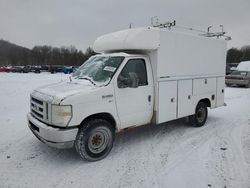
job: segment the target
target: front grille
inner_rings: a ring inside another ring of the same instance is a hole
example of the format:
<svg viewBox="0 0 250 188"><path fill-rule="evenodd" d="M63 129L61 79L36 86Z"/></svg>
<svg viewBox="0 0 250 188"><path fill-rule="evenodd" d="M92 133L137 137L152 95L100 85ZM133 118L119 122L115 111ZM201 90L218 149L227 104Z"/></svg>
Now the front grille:
<svg viewBox="0 0 250 188"><path fill-rule="evenodd" d="M39 117L43 119L43 115L41 115L41 114L36 112L35 110L31 110L32 113Z"/></svg>
<svg viewBox="0 0 250 188"><path fill-rule="evenodd" d="M48 113L48 103L36 98L33 96L31 96L30 105L31 110L31 114L43 122L48 123L49 118L48 115L49 111Z"/></svg>
<svg viewBox="0 0 250 188"><path fill-rule="evenodd" d="M37 99L33 97L31 97L31 100L38 104L43 105L43 101Z"/></svg>

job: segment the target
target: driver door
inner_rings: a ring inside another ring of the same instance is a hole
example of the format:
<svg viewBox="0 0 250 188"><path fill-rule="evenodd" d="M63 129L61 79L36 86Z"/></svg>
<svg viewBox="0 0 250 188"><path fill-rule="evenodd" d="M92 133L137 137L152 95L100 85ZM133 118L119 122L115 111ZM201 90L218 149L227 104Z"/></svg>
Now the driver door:
<svg viewBox="0 0 250 188"><path fill-rule="evenodd" d="M148 66L146 59L142 58L134 58L128 60L119 74L117 78L117 81L115 85L115 91L117 110L121 125L121 128L124 128L132 126L136 126L146 124L150 122L152 117L153 111L153 92L152 75L149 71ZM137 76L138 80L138 87L133 88L125 84L127 83L120 80L129 80L129 76L131 73Z"/></svg>

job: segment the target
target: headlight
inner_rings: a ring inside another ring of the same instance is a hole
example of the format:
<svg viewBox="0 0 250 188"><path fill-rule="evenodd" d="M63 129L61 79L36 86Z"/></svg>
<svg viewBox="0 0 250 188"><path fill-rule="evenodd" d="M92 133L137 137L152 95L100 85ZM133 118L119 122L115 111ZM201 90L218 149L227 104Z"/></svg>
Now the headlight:
<svg viewBox="0 0 250 188"><path fill-rule="evenodd" d="M62 127L66 127L71 119L72 117L72 106L70 105L61 105L63 106L57 105L52 105L52 124L58 126Z"/></svg>

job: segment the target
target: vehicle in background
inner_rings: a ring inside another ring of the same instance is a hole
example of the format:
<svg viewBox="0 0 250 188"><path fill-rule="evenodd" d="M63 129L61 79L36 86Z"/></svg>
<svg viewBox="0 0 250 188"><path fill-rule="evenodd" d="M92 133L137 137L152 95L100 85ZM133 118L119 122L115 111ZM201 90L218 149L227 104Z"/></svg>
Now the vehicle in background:
<svg viewBox="0 0 250 188"><path fill-rule="evenodd" d="M236 69L237 70L232 71L229 75L226 76L225 82L228 87L235 85L236 86L242 86L250 88L250 61L246 61L239 63Z"/></svg>
<svg viewBox="0 0 250 188"><path fill-rule="evenodd" d="M0 72L9 72L9 69L11 68L7 67L0 67Z"/></svg>
<svg viewBox="0 0 250 188"><path fill-rule="evenodd" d="M40 73L41 71L41 66L32 66L32 72L36 73Z"/></svg>
<svg viewBox="0 0 250 188"><path fill-rule="evenodd" d="M42 65L40 66L41 68L40 67L41 72L49 72L49 66L47 65Z"/></svg>
<svg viewBox="0 0 250 188"><path fill-rule="evenodd" d="M63 71L65 74L69 74L74 72L80 67L78 66L65 66L63 67Z"/></svg>
<svg viewBox="0 0 250 188"><path fill-rule="evenodd" d="M9 72L18 73L22 73L22 71L24 67L25 66L12 66L9 70Z"/></svg>
<svg viewBox="0 0 250 188"><path fill-rule="evenodd" d="M30 112L27 116L29 128L38 139L50 146L60 148L74 147L81 157L89 161L97 161L108 155L112 148L116 132L141 125L157 125L180 118L188 117L190 124L196 127L204 126L208 113L207 107L213 109L224 105L225 66L226 60L226 41L219 38L217 39L177 32L171 30L151 27L124 30L99 37L94 44L94 51L101 54L93 56L81 66L77 70L71 77L63 82L39 88L33 91L30 96Z"/></svg>
<svg viewBox="0 0 250 188"><path fill-rule="evenodd" d="M49 72L53 74L53 73L62 72L63 72L63 65L50 65L49 68Z"/></svg>
<svg viewBox="0 0 250 188"><path fill-rule="evenodd" d="M65 66L63 67L63 71L65 74L69 74L73 72L73 67L71 66Z"/></svg>
<svg viewBox="0 0 250 188"><path fill-rule="evenodd" d="M229 74L232 72L231 68L227 63L226 66L226 72L225 70L227 76Z"/></svg>
<svg viewBox="0 0 250 188"><path fill-rule="evenodd" d="M73 66L73 72L74 72L81 66Z"/></svg>
<svg viewBox="0 0 250 188"><path fill-rule="evenodd" d="M31 66L29 65L27 65L23 67L22 71L23 73L27 73L31 72Z"/></svg>
<svg viewBox="0 0 250 188"><path fill-rule="evenodd" d="M41 71L41 66L35 65L27 65L23 67L21 72L26 73L32 72L36 73L40 73Z"/></svg>
<svg viewBox="0 0 250 188"><path fill-rule="evenodd" d="M240 63L226 63L226 70L225 68L226 75L227 75L234 71L235 69L236 71L236 69L239 64Z"/></svg>

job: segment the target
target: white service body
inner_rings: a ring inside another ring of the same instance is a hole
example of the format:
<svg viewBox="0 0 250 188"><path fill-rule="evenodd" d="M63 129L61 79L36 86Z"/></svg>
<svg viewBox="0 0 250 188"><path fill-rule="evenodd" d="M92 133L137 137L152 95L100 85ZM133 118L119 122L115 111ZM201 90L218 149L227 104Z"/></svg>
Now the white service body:
<svg viewBox="0 0 250 188"><path fill-rule="evenodd" d="M101 36L94 42L94 50L100 54L95 56L112 57L124 57L122 62L115 72L108 84L100 86L91 84L89 81L85 80L74 79L37 89L31 95L31 111L28 115L29 126L34 134L41 140L49 145L56 147L69 147L73 146L79 127L85 120L91 117L103 118L112 121L115 125L117 131L127 128L147 124L158 124L184 117L194 114L197 103L202 100L211 108L219 107L224 105L224 94L226 51L226 41L183 33L170 30L149 27L147 28L130 29ZM139 59L145 62L147 82L135 88L128 87L124 88L118 88L118 78L121 72L128 62L135 60ZM71 110L61 113L71 118L64 121L68 122L63 126L53 125L53 113L52 106L71 106ZM39 112L39 105L43 110Z"/></svg>

